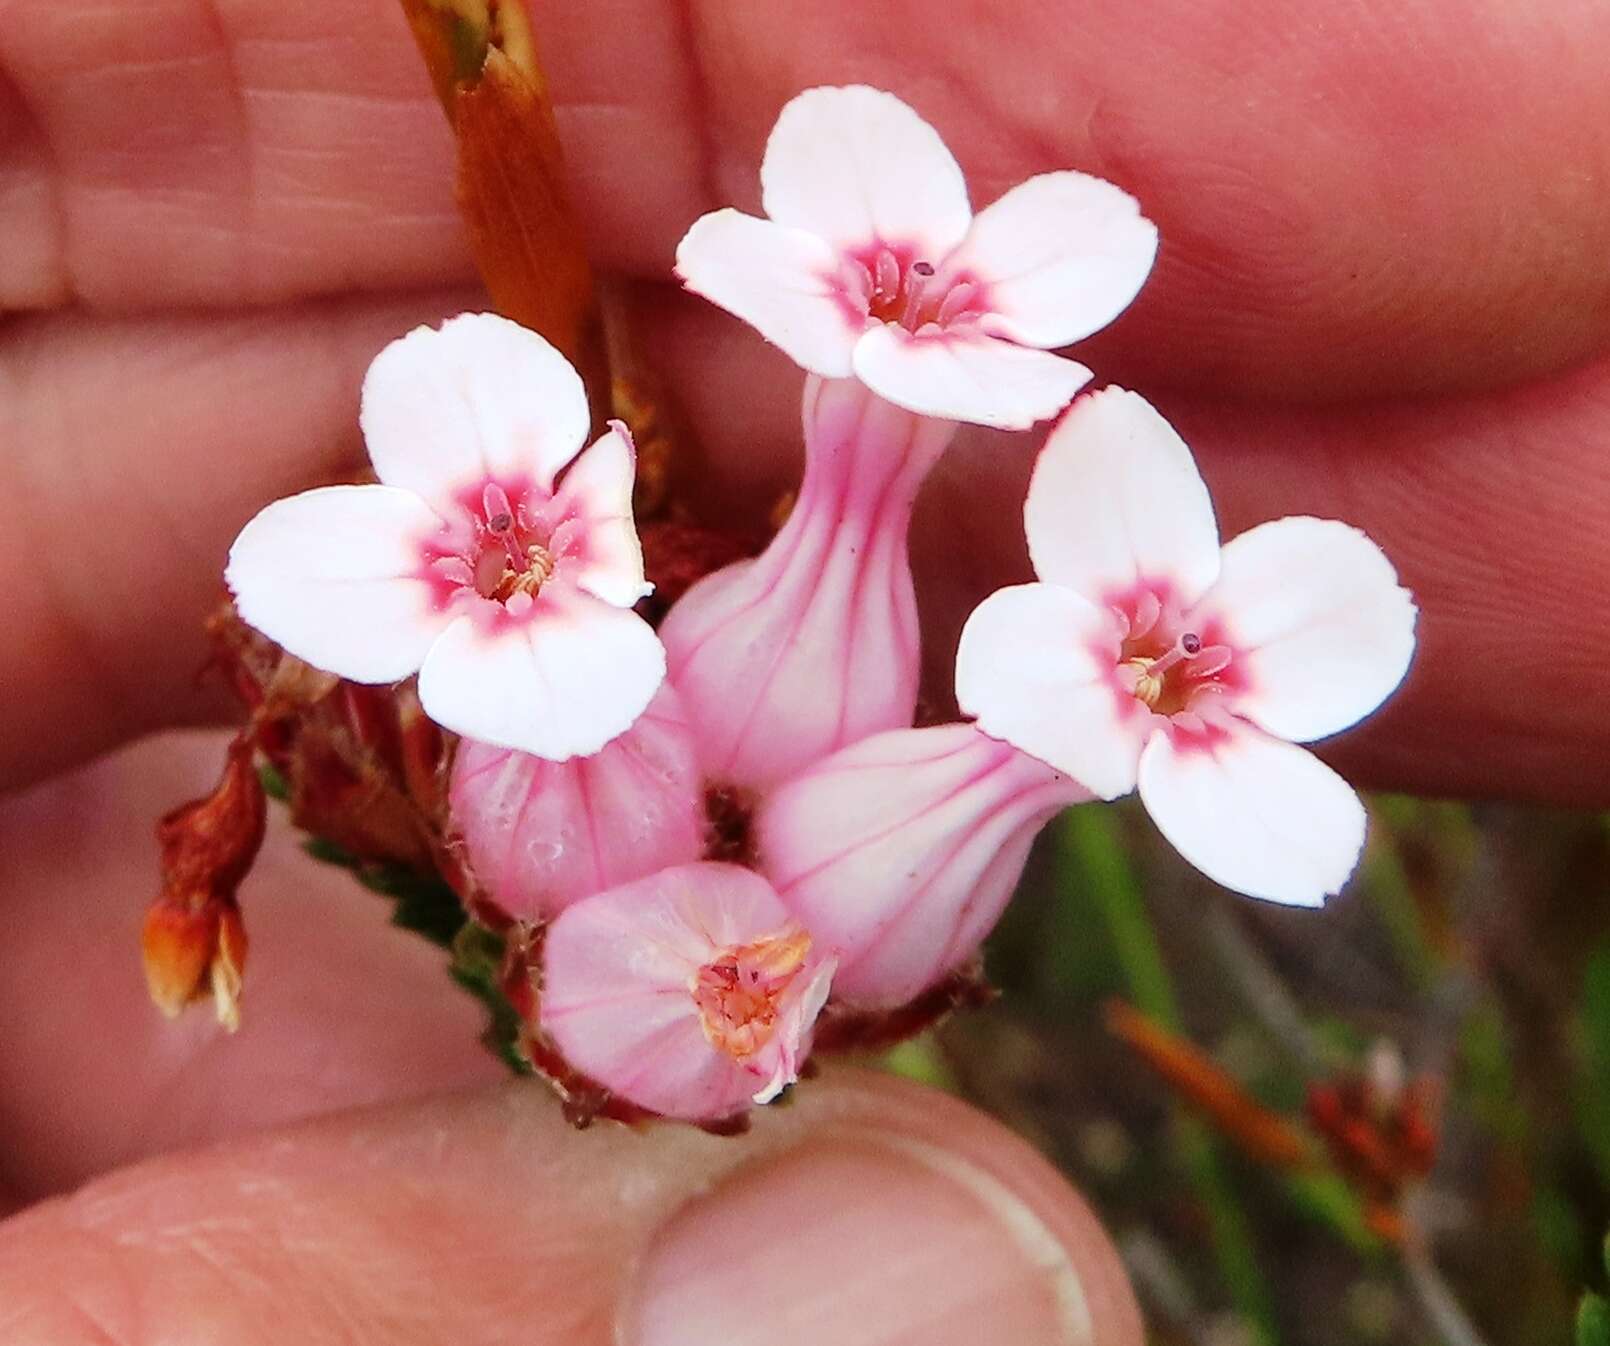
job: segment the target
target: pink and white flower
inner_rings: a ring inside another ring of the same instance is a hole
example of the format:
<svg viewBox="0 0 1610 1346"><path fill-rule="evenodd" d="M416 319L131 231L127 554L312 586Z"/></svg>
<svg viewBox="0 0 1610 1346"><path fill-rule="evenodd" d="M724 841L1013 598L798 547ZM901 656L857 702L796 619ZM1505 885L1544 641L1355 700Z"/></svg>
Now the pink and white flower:
<svg viewBox="0 0 1610 1346"><path fill-rule="evenodd" d="M511 917L534 922L553 917L576 900L671 867L699 860L705 848L704 787L693 734L669 681L631 727L592 755L558 762L470 740L461 742L453 762L449 796L455 828L476 884L493 904Z"/></svg>
<svg viewBox="0 0 1610 1346"><path fill-rule="evenodd" d="M568 1063L621 1098L661 1115L696 1121L718 1120L771 1100L796 1078L809 1052L813 1025L827 997L834 966L759 875L731 864L700 863L676 867L581 900L567 908L549 927L542 947L540 1023Z"/></svg>
<svg viewBox="0 0 1610 1346"><path fill-rule="evenodd" d="M1085 367L1047 352L1082 339L1107 325L1133 301L1154 262L1158 234L1130 196L1106 181L1073 171L1046 173L1021 183L974 217L960 168L936 132L900 99L870 87L809 89L786 104L769 139L760 171L765 220L726 208L698 219L678 247L676 269L686 286L749 323L803 367L825 378L857 377L885 399L920 414L1005 428L1024 428L1059 411L1091 376Z"/></svg>
<svg viewBox="0 0 1610 1346"><path fill-rule="evenodd" d="M886 732L839 751L781 787L763 803L754 822L760 866L792 914L838 957L834 998L859 1007L885 1007L905 1004L971 960L998 920L1017 885L1035 835L1049 819L1068 805L1092 799L1090 792L1061 772L966 723Z"/></svg>
<svg viewBox="0 0 1610 1346"><path fill-rule="evenodd" d="M636 458L628 433L619 423L578 457L590 424L582 381L563 357L539 336L493 314L465 314L393 341L372 363L363 386L361 424L379 484L323 487L271 504L246 525L232 548L225 576L242 618L305 662L358 683L391 683L418 672L421 704L437 723L470 737L558 761L595 751L630 726L664 679L664 653L652 629L630 609L648 591L630 505Z"/></svg>
<svg viewBox="0 0 1610 1346"><path fill-rule="evenodd" d="M1193 864L1225 887L1279 902L1317 906L1348 879L1364 841L1365 811L1347 782L1298 744L1326 737L1368 715L1399 685L1413 657L1416 609L1381 550L1358 530L1336 521L1294 516L1257 526L1221 547L1210 500L1187 447L1154 408L1134 394L1113 387L1078 401L1051 433L1033 475L1024 513L1030 552L1040 582L1000 590L979 606L964 628L957 664L957 699L983 730L1067 772L1109 800L1136 788L1162 833Z"/></svg>
<svg viewBox="0 0 1610 1346"><path fill-rule="evenodd" d="M907 540L912 508L922 479L953 434L952 423L915 416L881 400L855 381L808 379L804 397L805 473L795 509L762 555L706 576L679 600L660 627L672 677L697 732L706 767L715 779L755 788L771 786L834 750L878 731L910 724L916 704L920 643Z"/></svg>

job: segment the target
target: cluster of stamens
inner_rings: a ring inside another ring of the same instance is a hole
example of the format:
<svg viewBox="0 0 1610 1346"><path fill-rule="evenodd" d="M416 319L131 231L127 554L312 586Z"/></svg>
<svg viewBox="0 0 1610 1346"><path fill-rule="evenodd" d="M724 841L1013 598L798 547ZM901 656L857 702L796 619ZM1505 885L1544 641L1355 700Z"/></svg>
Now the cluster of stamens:
<svg viewBox="0 0 1610 1346"><path fill-rule="evenodd" d="M781 999L804 964L812 944L809 935L801 928L793 926L745 945L728 947L716 958L700 967L691 980L690 990L699 1012L705 1036L712 1044L740 1061L753 1056L768 1044L776 1030Z"/></svg>
<svg viewBox="0 0 1610 1346"><path fill-rule="evenodd" d="M874 320L897 325L913 333L925 335L941 331L974 314L980 287L966 279L935 284L936 269L932 263L918 259L903 267L893 250L883 246L868 260L856 259L849 262L850 292L855 302Z"/></svg>

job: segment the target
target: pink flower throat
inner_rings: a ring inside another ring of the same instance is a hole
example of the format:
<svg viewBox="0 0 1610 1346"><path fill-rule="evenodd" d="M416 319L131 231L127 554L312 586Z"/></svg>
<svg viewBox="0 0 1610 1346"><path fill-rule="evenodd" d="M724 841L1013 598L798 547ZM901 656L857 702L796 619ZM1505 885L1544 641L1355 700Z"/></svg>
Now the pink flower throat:
<svg viewBox="0 0 1610 1346"><path fill-rule="evenodd" d="M452 542L434 548L426 570L443 592L440 597L449 600L466 590L504 606L513 616L527 611L538 592L554 571L556 558L544 520L530 518L522 505L516 505L503 485L488 480L477 497L464 499L468 525L458 530Z"/></svg>
<svg viewBox="0 0 1610 1346"><path fill-rule="evenodd" d="M984 312L982 287L970 278L937 274L934 264L915 257L909 249L896 249L879 244L846 259L841 280L843 298L859 320L869 319L902 327L915 334L937 334Z"/></svg>
<svg viewBox="0 0 1610 1346"><path fill-rule="evenodd" d="M705 1036L711 1043L741 1062L754 1056L769 1044L777 1029L782 1000L799 975L811 947L810 937L800 926L791 925L778 932L743 945L729 946L695 972L689 987L700 1015Z"/></svg>
<svg viewBox="0 0 1610 1346"><path fill-rule="evenodd" d="M1132 602L1112 605L1122 630L1116 667L1120 687L1153 714L1171 719L1181 729L1205 729L1204 713L1211 716L1220 695L1235 689L1232 647L1217 640L1212 630L1188 629L1186 619L1166 606L1152 589L1141 589Z"/></svg>

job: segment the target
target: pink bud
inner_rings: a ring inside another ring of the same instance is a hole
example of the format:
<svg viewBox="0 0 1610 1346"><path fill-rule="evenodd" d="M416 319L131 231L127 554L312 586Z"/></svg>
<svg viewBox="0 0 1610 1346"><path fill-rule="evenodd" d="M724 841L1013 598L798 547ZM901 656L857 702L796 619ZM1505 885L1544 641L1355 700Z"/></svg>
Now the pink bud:
<svg viewBox="0 0 1610 1346"><path fill-rule="evenodd" d="M771 1099L796 1078L809 1049L811 1030L827 994L833 966L760 875L730 864L701 863L676 867L581 900L565 910L548 930L543 947L539 1025L570 1066L629 1103L663 1115L695 1121L721 1120Z"/></svg>
<svg viewBox="0 0 1610 1346"><path fill-rule="evenodd" d="M967 724L889 731L836 753L779 789L763 806L755 822L762 868L793 915L840 958L834 986L835 1000L870 1008L903 1005L968 961L995 924L1018 882L1033 836L1055 812L1092 796L1072 779Z"/></svg>
<svg viewBox="0 0 1610 1346"><path fill-rule="evenodd" d="M825 381L812 376L803 395L807 462L799 499L787 522L760 557L724 568L698 583L672 609L660 631L672 676L699 731L705 765L713 776L737 784L762 788L784 779L836 749L879 731L910 724L916 702L919 638L907 546L908 523L919 485L955 430L950 423L921 418L882 401L854 380Z"/></svg>
<svg viewBox="0 0 1610 1346"><path fill-rule="evenodd" d="M666 683L633 726L592 755L558 762L470 740L462 741L454 761L450 791L453 825L462 840L473 878L493 903L512 917L530 920L551 918L578 899L665 868L698 859L704 847L703 790L691 733L673 689Z"/></svg>

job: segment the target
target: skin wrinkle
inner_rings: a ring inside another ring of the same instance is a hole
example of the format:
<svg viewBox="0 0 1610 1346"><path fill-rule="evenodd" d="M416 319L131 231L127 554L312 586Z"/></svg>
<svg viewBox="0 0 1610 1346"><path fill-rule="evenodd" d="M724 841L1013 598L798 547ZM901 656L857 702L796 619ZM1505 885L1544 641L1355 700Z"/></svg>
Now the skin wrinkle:
<svg viewBox="0 0 1610 1346"><path fill-rule="evenodd" d="M1579 406L1561 419L1542 413L1550 397L1563 407L1572 396L1549 388L1528 389L1530 406L1514 405L1503 414L1529 423L1524 433L1512 427L1506 440L1513 453L1508 466L1494 462L1495 435L1489 417L1473 436L1471 459L1494 477L1491 508L1460 483L1465 467L1435 446L1472 406L1494 404L1490 394L1450 404L1447 421L1438 427L1442 409L1427 404L1414 409L1424 444L1401 432L1391 434L1398 462L1391 463L1368 442L1380 437L1373 416L1349 410L1327 431L1298 420L1285 425L1262 408L1233 409L1222 403L1246 391L1226 384L1218 389L1216 445L1207 445L1194 429L1185 435L1232 480L1231 488L1218 487L1228 524L1233 514L1284 514L1295 504L1364 524L1395 559L1436 556L1434 560L1399 567L1431 611L1420 663L1428 678L1453 684L1432 715L1427 697L1414 687L1384 713L1394 728L1408 725L1413 716L1397 707L1416 706L1426 728L1394 749L1386 747L1387 729L1372 730L1338 750L1351 763L1372 765L1377 779L1389 776L1399 785L1412 778L1438 789L1507 789L1525 793L1580 797L1582 781L1601 791L1602 767L1595 769L1584 748L1595 735L1583 735L1579 690L1586 690L1592 665L1597 662L1592 620L1583 621L1590 634L1559 651L1540 638L1545 627L1556 624L1556 591L1582 592L1583 577L1602 566L1587 566L1603 532L1586 519L1560 517L1561 492L1554 482L1566 471L1586 488L1571 498L1578 511L1597 485L1584 469L1604 415ZM1509 278L1496 289L1500 295L1515 292L1516 277L1541 258L1558 263L1571 238L1591 237L1593 222L1578 219L1566 209L1576 182L1605 153L1585 125L1563 144L1559 170L1564 186L1539 188L1548 209L1540 217L1528 200L1495 199L1486 213L1520 220L1529 231L1529 251L1518 252L1512 237L1507 255L1494 258L1496 265L1465 275L1465 301L1455 316L1488 350L1537 350L1548 345L1547 335L1532 331L1549 306L1541 284L1528 294L1528 312L1498 314L1502 301L1494 298L1495 279ZM733 178L752 179L760 141L784 89L797 81L801 54L760 50L753 45L743 12L706 4L697 13L702 54L724 60L718 72L723 82L752 66L754 77L730 98L719 139L714 121L701 126L709 143L746 146L742 165L735 163ZM1211 275L1226 260L1211 250L1233 248L1237 262L1251 267L1259 285L1246 290L1250 299L1268 287L1279 268L1279 257L1261 252L1268 242L1255 210L1237 237L1214 241L1214 203L1209 200L1202 219L1180 221L1180 228L1165 229L1165 262L1186 275L1188 300L1197 275ZM888 48L875 17L848 18L829 3L827 17L850 33L843 45L859 69L834 66L832 74L872 78L888 72L899 92L907 92L938 53L954 51L945 32L908 32L900 63L882 72L877 57ZM1176 131L1137 122L1137 93L1098 79L1090 84L1102 97L1101 132L1138 164L1147 154L1159 153L1159 173L1179 162ZM1409 88L1415 81L1395 79L1379 86L1368 72L1358 72L1358 103L1345 109L1355 125L1366 129L1382 119L1400 93L1412 92L1417 106L1408 110L1423 128L1435 131L1437 113L1448 114L1452 95L1442 86ZM1475 714L1484 744L1518 759L1522 769L1508 782L1479 781L1474 766L1450 767L1445 760L1449 731L1469 732ZM1059 150L1059 163L1081 163L1083 155L1057 141L1049 115L1066 104L1030 51L1022 81L1024 111L1039 119L1023 122ZM8 72L18 77L22 53L38 45L42 5L8 1L0 27ZM976 102L971 119L952 116L936 101L933 116L965 141L963 159L970 167L1019 126L995 127L976 111L988 102ZM1492 28L1504 41L1478 54L1483 71L1494 76L1506 73L1524 85L1534 76L1527 68L1516 66L1505 50L1524 47L1531 20L1497 15ZM1246 191L1285 162L1276 153L1286 122L1268 122L1267 159L1213 163L1214 181L1234 171L1238 176L1228 195L1244 204ZM1120 367L1126 349L1151 336L1147 308L1154 303L1150 288L1135 310L1116 325L1129 334L1110 349L1113 361L1088 357L1106 379L1137 384ZM555 81L562 105L568 96L592 102L593 88L573 73L580 58L559 14L544 9L548 24L560 29L550 43L555 65L573 72ZM1316 87L1336 89L1338 76L1354 58L1346 26L1329 41L1326 54L1298 53L1323 68L1327 79ZM1485 668L1489 682L1509 673L1517 680L1516 695L1503 705L1495 693L1478 698L1469 686L1476 668ZM1288 123L1302 107L1280 103L1278 72L1271 66L1259 69L1264 82L1257 87L1265 112L1286 112ZM399 89L410 76L402 65L357 66L351 78L365 87L388 81ZM1225 304L1215 314L1223 342L1244 345L1245 305ZM1286 291L1307 297L1302 307L1316 322L1327 322L1326 291L1285 276ZM1592 22L1583 6L1568 6L1558 14L1556 28L1567 36L1587 37ZM1111 46L1114 20L1098 6L1075 17L1092 36ZM321 51L337 50L346 39L332 19L329 36L308 40L308 66L319 65ZM633 184L670 215L678 214L682 195L668 204L664 186L656 179ZM989 16L1001 33L1034 23L1038 11L1028 6L1020 12ZM1549 107L1570 103L1581 90L1575 61L1562 71L1567 85ZM1278 342L1266 369L1269 396L1284 396ZM123 12L118 3L74 12L94 39L99 15ZM1442 502L1439 512L1392 507L1416 491ZM1214 55L1223 45L1182 20L1181 31ZM717 455L733 437L706 420L702 428ZM1329 178L1312 186L1315 202L1334 206L1337 191ZM1172 316L1180 305L1179 295L1158 290L1155 312ZM150 413L132 401L119 405L120 423L137 423ZM1590 294L1569 265L1559 264L1551 283L1568 283ZM1423 348L1434 348L1436 332L1423 322L1410 328ZM1564 457L1544 447L1546 439L1563 433L1574 448ZM704 379L715 383L726 376L707 366L700 377L673 379L679 388ZM1376 354L1383 363L1402 364L1402 353L1383 343ZM1451 69L1444 82L1465 99L1465 75ZM729 448L722 464L730 477L747 471ZM817 42L818 16L808 12L801 20L811 43ZM1223 120L1234 112L1212 104L1198 121ZM1346 258L1351 265L1368 271L1379 262L1374 254ZM708 362L729 348L700 343L698 354ZM1403 147L1381 142L1382 163L1389 166ZM1399 244L1423 261L1423 243L1410 236ZM1407 286L1405 302L1419 308L1423 285ZM1368 390L1376 396L1394 391L1377 373ZM1552 564L1532 563L1523 553L1541 546ZM1415 55L1407 44L1392 59L1414 68ZM1530 544L1517 530L1528 514L1536 528ZM1411 754L1424 757L1429 766L1411 773L1406 765ZM1384 513L1392 515L1391 537L1374 524ZM1321 432L1330 442L1323 453L1309 451ZM1256 478L1266 463L1274 485L1265 488ZM109 328L98 330L109 347L122 340ZM759 110L751 118L738 103L751 98ZM688 389L697 403L715 400L699 389ZM1555 694L1543 695L1543 679L1552 673ZM254 0L241 0L241 13L258 13ZM1539 764L1544 753L1559 759L1558 769ZM1540 134L1560 125L1557 117L1537 128ZM766 372L771 379L784 370L775 360ZM1382 414L1396 414L1390 402L1376 404ZM953 576L941 582L959 588L967 581ZM1528 111L1529 118L1553 114L1543 107ZM74 371L63 367L53 375L66 381ZM1434 575L1436 594L1428 593L1427 570ZM1457 197L1447 208L1456 214L1464 209ZM946 92L942 85L926 96L934 101ZM983 478L985 465L976 459L972 470ZM398 50L413 59L404 35ZM711 46L719 36L725 44L725 55ZM1428 299L1446 301L1443 291L1433 290ZM57 57L58 63L74 58L69 48ZM1232 413L1238 421L1232 433L1225 430ZM1291 465L1301 463L1301 489ZM945 643L942 635L928 643L936 650ZM1590 113L1593 107L1576 100L1580 109ZM64 64L62 86L71 84ZM1186 64L1181 69L1182 79L1194 68ZM1460 377L1486 377L1467 370ZM1278 207L1265 203L1263 214ZM1537 722L1522 726L1523 716ZM1426 467L1414 465L1419 454Z"/></svg>
<svg viewBox="0 0 1610 1346"><path fill-rule="evenodd" d="M217 576L232 531L264 497L346 470L358 460L355 414L316 432L321 406L351 407L362 366L384 338L353 340L397 307L372 301L368 310L314 304L269 326L241 317L224 326L192 318L95 320L69 315L25 317L7 330L29 339L0 343L0 383L8 440L21 449L0 459L0 484L15 506L5 567L26 575L32 641L11 651L4 667L20 686L37 685L37 713L59 722L51 707L72 707L51 744L9 749L60 761L112 725L132 731L196 714L212 704L193 683L205 655L200 622L222 591ZM298 414L308 434L283 461L264 455L220 493L206 465L218 440L203 439L169 450L170 424L184 417L185 402L157 403L164 386L194 387L216 378L222 403L200 419L200 434L228 435L238 422L245 443L262 443L258 406L279 392L280 375L293 370L301 385ZM132 468L114 477L103 464L104 443L92 428L106 415L135 439ZM87 527L105 532L94 556L79 556L72 541ZM160 607L175 617L175 628L164 636L149 629L150 610ZM117 357L129 339L140 341L131 360ZM1 782L15 767L0 760Z"/></svg>
<svg viewBox="0 0 1610 1346"><path fill-rule="evenodd" d="M1436 323L1460 321L1462 334L1453 345L1493 350L1488 334L1518 301L1529 310L1540 310L1555 336L1578 343L1563 359L1557 339L1513 344L1528 360L1559 365L1604 345L1610 320L1610 293L1594 300L1602 281L1589 276L1576 283L1580 257L1593 241L1590 228L1550 228L1549 224L1593 217L1583 186L1610 155L1595 133L1563 137L1563 156L1557 172L1537 187L1521 210L1488 210L1450 237L1462 247L1445 249L1449 258L1463 257L1467 242L1476 240L1475 256L1510 258L1508 265L1481 267L1479 300L1465 277L1475 268L1454 267L1438 278L1414 256L1417 280L1411 287L1399 284L1380 266L1379 247L1370 237L1357 240L1371 255L1367 258L1314 249L1315 215L1275 223L1272 233L1255 223L1260 216L1297 206L1295 201L1268 202L1271 172L1293 157L1287 140L1301 132L1313 142L1348 151L1326 156L1348 192L1359 198L1322 217L1349 220L1369 214L1356 208L1373 192L1390 211L1409 210L1401 182L1414 180L1414 155L1431 152L1383 135L1384 111L1395 111L1398 100L1411 105L1404 115L1432 136L1436 173L1419 196L1433 202L1448 196L1451 210L1463 210L1471 191L1454 180L1442 194L1434 190L1449 172L1448 130L1472 96L1470 86L1479 78L1525 76L1528 45L1544 50L1590 50L1595 18L1584 6L1571 9L1549 28L1523 15L1495 15L1484 47L1472 57L1470 72L1432 81L1424 78L1425 51L1437 50L1441 19L1422 7L1396 20L1385 37L1364 6L1335 23L1324 53L1290 52L1293 41L1311 33L1312 21L1274 8L1270 23L1241 25L1264 42L1250 47L1244 37L1232 51L1229 20L1210 13L1192 13L1179 23L1136 26L1101 5L1079 15L1071 37L1082 49L1069 56L1075 63L1097 60L1103 52L1125 43L1179 65L1182 95L1209 111L1183 130L1209 140L1200 153L1186 157L1187 170L1198 163L1214 175L1212 191L1184 194L1207 211L1174 212L1165 222L1164 270L1130 322L1099 349L1103 367L1108 351L1129 351L1164 342L1153 354L1152 365L1167 381L1202 380L1217 360L1222 367L1212 376L1217 387L1230 378L1244 381L1249 367L1240 348L1263 337L1270 325L1312 320L1316 336L1329 321L1326 302L1291 304L1293 295L1324 298L1340 288L1349 300L1348 329L1329 332L1326 349L1348 353L1333 374L1307 360L1303 379L1343 377L1342 364L1374 363L1368 379L1349 374L1350 389L1378 386L1382 373L1401 382L1414 378L1423 386L1426 361L1450 364L1446 341L1419 340L1416 354L1382 348L1372 351L1360 324L1365 316L1409 318L1402 305L1422 293ZM1162 133L1173 125L1160 115L1161 94L1149 87L1125 88L1110 62L1087 81L1053 78L1052 60L1061 50L1061 40L1046 43L1044 55L1028 50L1009 99L999 83L979 75L978 35L963 49L951 26L911 25L900 44L889 41L888 27L902 27L902 10L871 16L846 14L836 0L804 18L799 53L760 52L752 15L715 2L660 9L645 1L615 5L622 20L638 16L640 32L622 43L621 58L645 68L649 81L613 81L625 97L611 100L597 58L577 50L583 19L549 11L539 12L545 49L550 52L559 114L608 104L630 112L635 100L653 96L662 108L666 69L684 71L687 96L723 103L716 116L700 117L696 109L674 107L656 120L686 139L689 178L698 142L702 159L716 143L750 147L742 176L751 176L760 138L755 112L773 113L787 86L799 84L798 67L824 46L826 25L843 29L836 47L844 51L823 69L834 76L879 79L902 86L896 92L922 93L945 128L962 132L969 166L996 156L1031 169L1068 165L1108 168L1108 162L1131 161L1162 181L1161 190L1169 191L1170 152L1181 157ZM621 262L630 250L632 270L662 274L670 235L684 211L690 219L700 194L670 181L647 181L639 192L622 195L612 175L601 171L598 158L615 133L589 118L576 128L578 177L586 186L585 214L598 207L597 194L610 193L605 217L655 235L653 246L622 249L619 239L606 238L596 251L603 262ZM413 69L399 17L389 5L361 13L370 26L360 40L346 31L357 19L331 19L311 24L304 65L332 85L341 78L341 66L323 53L347 49L354 52L346 78L364 89L400 90ZM234 39L232 51L241 96L286 85L284 31L297 14L271 22L256 0L242 0L213 9ZM24 55L39 64L37 49L52 30L39 15L45 6L11 1L17 35L7 45L16 66ZM714 98L702 60L715 56L714 46L724 46L719 65L755 68L742 98L757 105L752 109ZM1024 3L1003 14L987 11L972 15L986 44L1047 19L1043 6ZM373 258L354 271L316 258L317 240L298 252L297 267L325 270L315 285L370 283L376 278L362 268L381 263ZM1204 288L1233 290L1228 302L1191 303L1183 315L1169 312L1162 303L1162 290L1199 292ZM1549 319L1550 304L1533 305L1527 275L1552 276L1550 285L1563 291L1570 304L1551 306L1565 316ZM1399 76L1385 89L1343 77L1365 59L1379 62L1385 57L1384 69ZM123 11L120 4L92 9L85 45L90 49ZM1292 397L1292 370L1258 368L1258 389ZM1209 75L1222 73L1228 61L1240 99L1203 97ZM1085 119L1104 124L1117 152L1097 152L1078 131ZM1499 128L1474 137L1472 151L1492 156L1512 133ZM1273 129L1267 148L1236 133L1254 115ZM1367 146L1384 162L1397 164L1396 173L1383 183L1370 180ZM1170 346L1169 329L1190 337L1198 358L1184 363ZM1157 195L1142 175L1108 172L1147 200ZM1412 250L1436 243L1437 232L1422 227L1404 232ZM1305 132L1302 118L1270 119L1293 106L1317 110L1315 125ZM442 267L447 255L437 247L408 264ZM678 154L662 156L654 172L669 177L678 173ZM1236 210L1225 208L1224 174L1248 185L1231 191ZM645 221L633 198L656 203L655 220ZM357 175L361 192L374 193L373 169ZM1226 211L1241 221L1232 235L1222 238ZM1298 99L1291 71L1307 76L1303 101ZM1087 104L1070 110L1074 89L1088 89ZM1331 101L1315 105L1311 88L1333 90ZM1572 88L1582 80L1573 62L1562 69ZM1205 343L1196 329L1211 320L1216 339ZM1524 375L1510 354L1501 377ZM421 78L418 126L429 112ZM1564 330L1570 323L1591 333L1589 342ZM957 90L966 90L968 115L950 109L962 100ZM70 71L72 57L55 57L57 70ZM932 69L954 72L950 81L927 76ZM456 276L467 274L461 254L452 261ZM672 43L673 18L680 20L681 43ZM1391 215L1383 221L1382 238L1393 238ZM273 254L277 245L263 241L258 255ZM430 187L446 202L445 180ZM1001 186L1011 181L1008 164L1002 163ZM1600 317L1580 320L1572 306ZM445 221L445 208L428 216ZM1001 110L1001 118L988 117L991 107ZM1470 379L1474 371L1460 370L1460 379ZM1478 386L1493 381L1488 370ZM701 183L713 174L700 168ZM1250 90L1257 105L1246 106ZM667 56L680 47L686 55ZM1321 391L1310 385L1304 396ZM446 278L439 268L431 278Z"/></svg>
<svg viewBox="0 0 1610 1346"><path fill-rule="evenodd" d="M23 162L9 167L8 173L24 174L41 185L48 200L49 237L33 249L21 249L42 261L41 274L16 276L17 293L8 293L10 282L0 274L0 316L8 308L48 308L70 302L74 290L67 269L65 239L66 220L61 188L62 176L54 150L40 120L20 86L6 75L3 49L0 49L0 141L10 141L11 151ZM27 161L31 149L37 149L39 159L30 173ZM0 43L3 43L4 22L0 22ZM15 254L8 248L8 261Z"/></svg>
<svg viewBox="0 0 1610 1346"><path fill-rule="evenodd" d="M717 156L710 113L712 102L705 69L701 59L700 26L697 15L699 0L675 0L673 4L687 91L695 129L696 165L694 177L701 200L701 212L719 208L723 201L716 170Z"/></svg>

